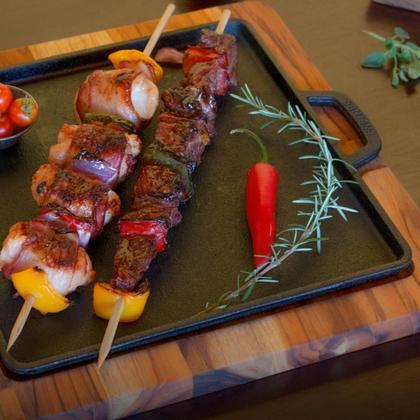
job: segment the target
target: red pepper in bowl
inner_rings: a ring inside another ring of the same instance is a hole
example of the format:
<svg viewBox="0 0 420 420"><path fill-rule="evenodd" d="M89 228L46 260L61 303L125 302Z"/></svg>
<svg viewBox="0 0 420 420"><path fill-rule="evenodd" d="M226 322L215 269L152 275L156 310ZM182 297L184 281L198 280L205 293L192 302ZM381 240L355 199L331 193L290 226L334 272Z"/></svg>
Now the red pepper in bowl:
<svg viewBox="0 0 420 420"><path fill-rule="evenodd" d="M279 174L275 166L269 163L267 150L260 137L248 129L235 129L229 133L234 134L242 133L251 136L257 143L261 152L261 160L250 167L247 174L246 185L246 214L248 226L251 234L253 246L253 252L254 256L253 261L255 268L267 262L272 254L272 245L275 241L276 233L276 211L277 193L279 178Z"/></svg>

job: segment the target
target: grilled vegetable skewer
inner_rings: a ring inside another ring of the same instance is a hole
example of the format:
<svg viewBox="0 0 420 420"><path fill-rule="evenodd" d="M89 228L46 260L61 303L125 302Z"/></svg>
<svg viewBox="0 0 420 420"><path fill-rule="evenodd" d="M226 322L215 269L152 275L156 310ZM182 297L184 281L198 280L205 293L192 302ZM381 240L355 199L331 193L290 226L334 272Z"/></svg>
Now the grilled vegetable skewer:
<svg viewBox="0 0 420 420"><path fill-rule="evenodd" d="M218 26L219 33L204 30L199 45L187 49L183 64L185 76L182 87L169 89L161 95L166 109L159 117L154 140L144 152L141 160L142 166L134 190L134 199L131 211L124 216L119 223L120 238L114 261L114 276L110 285L106 283L96 283L94 287L94 309L97 316L110 320L99 352L98 365L100 367L108 354L119 322L131 322L141 316L150 293L150 286L144 274L157 253L165 249L167 231L181 221L181 215L178 208L181 203L187 201L192 194L191 174L199 164L206 145L215 134L214 121L216 114L216 104L215 95L221 96L227 93L232 84L236 84L236 46L234 37L222 34L229 18L230 12L226 10Z"/></svg>

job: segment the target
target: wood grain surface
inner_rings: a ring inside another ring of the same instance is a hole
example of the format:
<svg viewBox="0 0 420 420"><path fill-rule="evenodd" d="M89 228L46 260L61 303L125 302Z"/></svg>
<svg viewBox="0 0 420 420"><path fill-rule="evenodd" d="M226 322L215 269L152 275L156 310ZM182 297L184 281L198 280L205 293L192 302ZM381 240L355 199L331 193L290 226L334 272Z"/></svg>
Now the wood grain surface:
<svg viewBox="0 0 420 420"><path fill-rule="evenodd" d="M301 305L166 342L110 358L99 372L93 363L28 380L20 380L10 377L4 370L0 375L0 417L7 419L73 415L77 418L116 418L126 416L229 387L409 335L420 331L420 274L420 212L413 201L383 162L379 159L362 169L363 179L410 245L413 252L414 271L412 275L373 287L334 295L311 301ZM316 68L278 15L270 8L259 2L245 2L231 5L234 16L250 22L299 89L306 90L330 90L328 82ZM137 24L0 52L0 66L6 66L151 34L155 21L149 21ZM169 23L167 30L183 28L218 20L222 8L212 8L173 17ZM322 122L346 141L342 144L350 150L358 145L357 134L326 110L318 109Z"/></svg>

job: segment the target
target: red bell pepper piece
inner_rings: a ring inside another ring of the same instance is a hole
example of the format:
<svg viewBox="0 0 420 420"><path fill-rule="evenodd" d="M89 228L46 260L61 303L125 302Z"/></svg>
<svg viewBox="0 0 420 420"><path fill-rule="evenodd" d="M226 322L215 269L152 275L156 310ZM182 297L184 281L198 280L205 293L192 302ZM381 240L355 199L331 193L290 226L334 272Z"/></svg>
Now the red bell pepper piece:
<svg viewBox="0 0 420 420"><path fill-rule="evenodd" d="M248 170L246 184L246 214L248 225L252 238L254 259L253 260L254 266L257 267L267 262L272 254L272 250L271 245L275 242L276 232L276 222L275 218L276 212L277 192L279 180L279 174L275 166L268 162L268 153L261 139L251 131L246 129L231 130L231 134L240 133L244 133L249 135L256 141L260 148L261 152L261 161L256 163Z"/></svg>
<svg viewBox="0 0 420 420"><path fill-rule="evenodd" d="M228 61L226 53L220 53L213 49L208 48L196 47L190 47L185 51L185 56L183 62L183 69L184 73L188 72L194 64L213 60L217 60L218 63L221 68L227 68L228 64Z"/></svg>
<svg viewBox="0 0 420 420"><path fill-rule="evenodd" d="M156 251L159 252L163 251L166 247L166 238L168 230L165 225L165 224L160 221L148 221L126 220L121 220L119 223L119 232L122 238L123 237L134 235L139 235L147 237L155 238L156 242Z"/></svg>

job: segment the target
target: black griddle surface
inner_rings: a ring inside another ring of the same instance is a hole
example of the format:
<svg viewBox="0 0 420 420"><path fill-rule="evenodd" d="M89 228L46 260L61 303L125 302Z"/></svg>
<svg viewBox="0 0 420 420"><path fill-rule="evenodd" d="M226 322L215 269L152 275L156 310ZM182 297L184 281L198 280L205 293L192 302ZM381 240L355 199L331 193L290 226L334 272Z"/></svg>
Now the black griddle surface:
<svg viewBox="0 0 420 420"><path fill-rule="evenodd" d="M408 247L356 174L352 176L342 164L336 170L345 177L357 179L362 185L347 185L341 194L343 205L359 209L359 214L350 214L348 224L337 216L323 225L323 235L329 238L323 245L321 256L315 253L294 255L272 274L280 283L259 285L249 302L224 311L196 317L196 313L203 310L206 302L213 302L221 293L235 287L237 272L252 269L251 244L244 213L244 184L247 170L260 157L257 148L250 139L228 135L232 128L245 127L257 131L263 120L249 117L245 108L237 108L238 102L228 96L221 101L217 121L217 136L205 152L202 165L197 169L193 177L195 192L190 202L182 208L183 222L170 232L168 249L157 257L148 273L152 286L152 292L143 316L137 322L119 325L113 351L120 351L277 307L393 274L409 266L411 256ZM31 131L13 148L0 151L0 239L5 238L11 225L18 221L31 219L39 211L30 193L31 175L46 161L49 147L56 142L57 134L62 124L75 122L71 107L75 92L92 68L106 66L106 54L120 48L144 48L144 39L136 41L28 64L0 71L0 80L7 83L22 84L38 100L41 112L39 120ZM4 280L0 282L0 354L7 368L18 374L31 375L95 358L107 323L96 317L92 309L92 286L81 289L71 295L73 305L62 313L43 316L33 309L23 332L9 354L5 350L8 336L22 304L22 298L13 298L14 291L11 282ZM227 31L237 36L239 51L238 80L249 84L253 92L270 104L285 110L288 101L299 103L299 94L275 66L254 34L246 25L238 21L230 21ZM300 206L292 204L292 200L307 195L308 190L299 184L311 177L311 162L298 160L299 156L314 151L306 146L288 146L289 142L298 138L292 132L276 135L276 127L270 127L261 133L268 148L272 163L278 167L280 174L277 215L278 228L303 221L295 215ZM117 240L116 219L106 227L102 235L89 245L88 251L97 272L96 281L109 281L112 274L112 263ZM198 39L200 28L163 35L159 46L185 47ZM136 172L131 178L116 189L122 200L122 214L129 208ZM179 67L166 66L161 89L177 85L183 76ZM155 119L142 135L145 144L151 141L155 128Z"/></svg>

